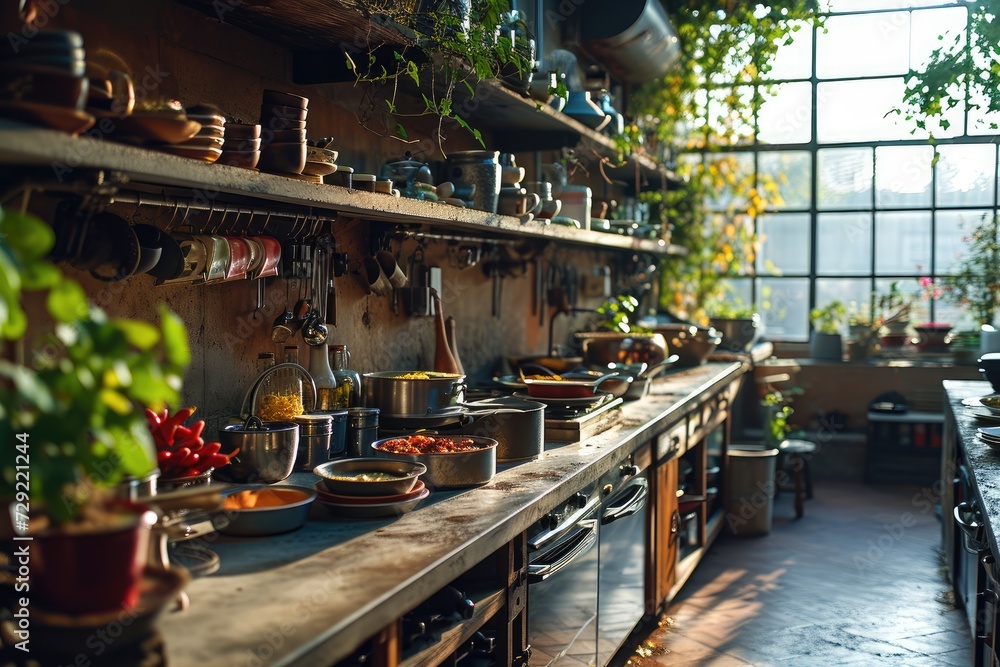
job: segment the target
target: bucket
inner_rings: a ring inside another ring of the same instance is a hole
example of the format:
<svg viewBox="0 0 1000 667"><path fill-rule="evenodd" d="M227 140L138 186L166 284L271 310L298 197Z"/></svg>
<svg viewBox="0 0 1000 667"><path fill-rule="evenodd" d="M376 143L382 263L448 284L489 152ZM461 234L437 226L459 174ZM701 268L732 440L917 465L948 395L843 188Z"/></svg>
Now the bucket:
<svg viewBox="0 0 1000 667"><path fill-rule="evenodd" d="M760 445L731 445L728 450L729 457L725 524L730 533L738 537L766 535L770 532L772 521L776 465L778 450Z"/></svg>

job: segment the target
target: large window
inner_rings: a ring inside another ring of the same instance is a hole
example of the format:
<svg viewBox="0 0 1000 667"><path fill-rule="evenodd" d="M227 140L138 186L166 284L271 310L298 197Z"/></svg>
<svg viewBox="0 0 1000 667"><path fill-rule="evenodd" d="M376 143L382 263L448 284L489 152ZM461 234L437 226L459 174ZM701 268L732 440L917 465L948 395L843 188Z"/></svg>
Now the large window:
<svg viewBox="0 0 1000 667"><path fill-rule="evenodd" d="M729 148L760 189L772 184L780 195L768 199L766 209L754 212L754 225L760 244L751 276L731 281L732 292L753 300L762 312L770 338L777 340L805 340L809 334L808 310L834 300L870 304L874 292L887 291L894 281L904 292L920 293L920 278L946 276L966 247L963 240L984 216L995 214L998 204L998 160L996 134L988 120L960 105L949 114L947 127L933 126L934 145L928 142L928 132L912 132L913 124L893 110L901 104L905 73L920 68L943 34L964 35L968 18L963 4L911 0L831 0L825 30L800 30L793 44L781 50L767 81L758 82L767 98L757 117L753 142ZM959 323L964 314L947 302L917 299L913 320ZM708 204L720 211L732 201L713 201ZM749 85L735 88L742 95L752 94ZM706 122L712 123L711 103L706 108Z"/></svg>

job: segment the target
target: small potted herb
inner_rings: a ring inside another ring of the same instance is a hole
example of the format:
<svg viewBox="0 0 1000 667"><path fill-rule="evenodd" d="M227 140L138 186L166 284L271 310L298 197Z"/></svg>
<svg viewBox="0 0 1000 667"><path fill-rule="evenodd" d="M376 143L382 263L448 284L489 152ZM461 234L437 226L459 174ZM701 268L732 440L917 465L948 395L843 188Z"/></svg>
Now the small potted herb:
<svg viewBox="0 0 1000 667"><path fill-rule="evenodd" d="M810 311L810 320L813 328L809 344L811 358L835 361L841 361L843 357L843 349L841 333L841 327L846 314L846 309L843 303L839 301L832 301L824 306Z"/></svg>
<svg viewBox="0 0 1000 667"><path fill-rule="evenodd" d="M0 492L13 499L13 530L32 533L32 602L51 610L74 614L115 610L135 604L149 540L148 514L120 504L108 490L128 476L142 477L156 470L155 450L143 409L178 403L183 371L190 359L185 327L176 315L162 307L160 326L136 320L111 318L88 302L81 286L44 258L54 243L53 230L33 216L0 209L0 339L24 345L29 323L22 304L27 294L44 294L47 313L55 323L37 347L27 350L25 364L0 358L0 449L2 453Z"/></svg>

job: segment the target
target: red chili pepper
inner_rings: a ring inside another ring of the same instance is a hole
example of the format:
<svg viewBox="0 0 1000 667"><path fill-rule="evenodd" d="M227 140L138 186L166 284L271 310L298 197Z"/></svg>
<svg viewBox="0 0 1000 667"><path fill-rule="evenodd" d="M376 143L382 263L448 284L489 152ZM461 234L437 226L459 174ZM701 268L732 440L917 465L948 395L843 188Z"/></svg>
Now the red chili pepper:
<svg viewBox="0 0 1000 667"><path fill-rule="evenodd" d="M212 442L210 443L206 443L202 449L199 453L204 457L209 456L215 455L220 451L221 447L221 443L217 442Z"/></svg>
<svg viewBox="0 0 1000 667"><path fill-rule="evenodd" d="M174 461L178 466L183 467L185 463L186 458L192 454L191 450L186 447L181 447L174 452Z"/></svg>
<svg viewBox="0 0 1000 667"><path fill-rule="evenodd" d="M172 457L172 452L163 450L157 452L157 460L159 465L169 462Z"/></svg>
<svg viewBox="0 0 1000 667"><path fill-rule="evenodd" d="M160 422L160 419L159 415L150 409L146 407L145 412L147 422L151 430L155 430L158 426Z"/></svg>
<svg viewBox="0 0 1000 667"><path fill-rule="evenodd" d="M191 435L192 439L197 439L201 437L205 426L205 420L199 420L191 425L190 430Z"/></svg>

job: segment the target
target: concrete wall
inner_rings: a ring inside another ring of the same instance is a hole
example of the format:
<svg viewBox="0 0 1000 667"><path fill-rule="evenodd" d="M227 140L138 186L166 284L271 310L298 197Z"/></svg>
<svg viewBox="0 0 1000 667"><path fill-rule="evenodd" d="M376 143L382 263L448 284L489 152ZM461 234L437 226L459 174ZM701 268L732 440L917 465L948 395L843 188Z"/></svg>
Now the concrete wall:
<svg viewBox="0 0 1000 667"><path fill-rule="evenodd" d="M281 47L172 1L78 0L61 6L46 28L75 29L84 35L88 61L110 69L125 69L141 87L145 78L149 87L139 94L177 98L187 105L208 101L245 120L257 121L262 88L275 88L309 96L309 136L333 136L342 162L361 172L377 171L383 162L413 148L425 151L424 159L435 159L434 121L416 121L426 129L425 140L412 147L361 129L356 117L358 94L350 85L295 86L291 84L291 54ZM254 313L255 286L248 280L207 286L155 286L151 276L133 277L119 283L102 283L69 268L70 273L81 280L94 300L112 314L155 321L158 302L167 302L187 323L194 360L185 380L185 402L197 405L212 427L237 411L244 392L253 379L258 352L281 350L269 338L272 320L286 308L286 289L292 302L296 299L295 286L276 278L267 280L265 308ZM426 250L426 264L444 267L444 312L457 318L460 355L470 376L488 378L503 356L544 353L548 331L531 312L534 275L529 265L526 276L504 280L500 318L491 317L492 283L479 266L459 269L445 243L431 243ZM357 273L358 262L369 249L368 223L339 221L332 226L341 251L348 252L351 273L338 281L339 323L329 342L347 344L353 355L351 367L359 371L429 368L433 361L433 321L428 318L409 318L394 311L390 297L368 296ZM591 250L548 247L545 260L574 263L582 273L610 262L614 255ZM166 211L123 205L112 209L128 218L167 226L172 216ZM416 246L416 241L394 242L392 248L405 267ZM584 322L580 319L559 318L556 340L562 339ZM463 130L448 137L449 150L473 147ZM52 207L36 196L32 206L46 216ZM602 299L581 300L579 306L596 306ZM309 349L296 337L304 363ZM194 226L212 226L204 217L195 219ZM533 160L526 154L520 162L530 166ZM551 309L541 318L547 322Z"/></svg>

